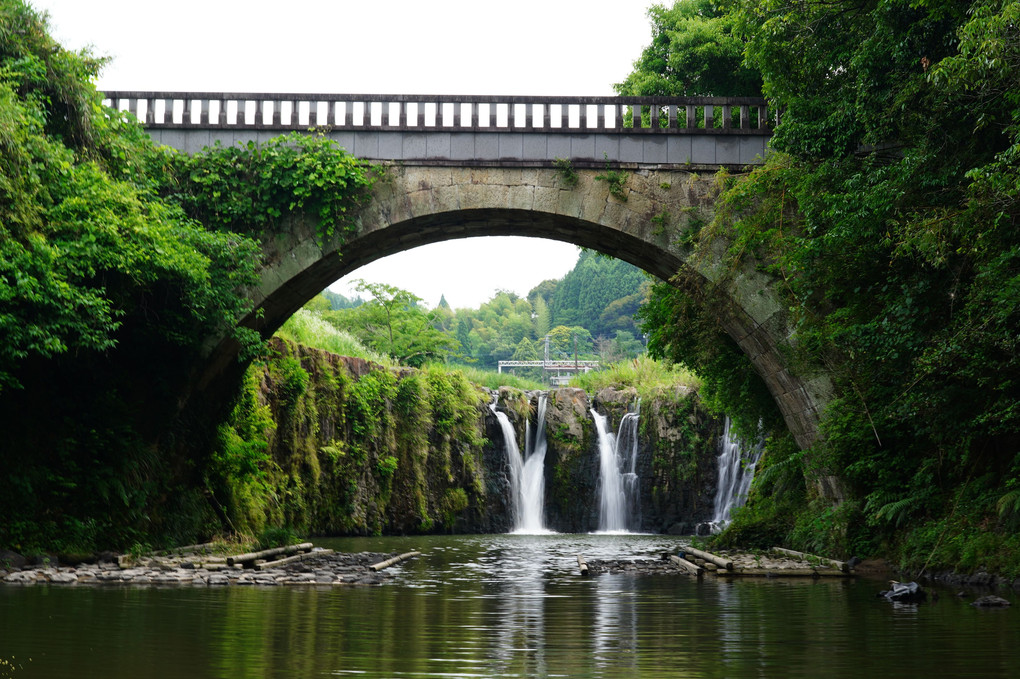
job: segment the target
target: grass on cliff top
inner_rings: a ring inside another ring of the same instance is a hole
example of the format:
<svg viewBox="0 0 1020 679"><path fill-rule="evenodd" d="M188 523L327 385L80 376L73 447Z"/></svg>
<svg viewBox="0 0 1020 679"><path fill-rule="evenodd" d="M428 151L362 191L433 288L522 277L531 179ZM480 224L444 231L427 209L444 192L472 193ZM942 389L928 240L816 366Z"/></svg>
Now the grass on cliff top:
<svg viewBox="0 0 1020 679"><path fill-rule="evenodd" d="M456 364L439 364L445 370L452 372L460 372L469 382L495 390L502 386L507 386L526 391L531 390L546 390L550 388L548 384L507 373L500 373L471 366Z"/></svg>
<svg viewBox="0 0 1020 679"><path fill-rule="evenodd" d="M634 387L642 395L650 395L658 392L669 391L680 385L694 389L700 388L702 382L694 373L679 365L669 365L646 356L641 356L637 358L612 364L600 370L576 375L570 379L570 386L581 388L590 393L595 393L607 387L619 388Z"/></svg>
<svg viewBox="0 0 1020 679"><path fill-rule="evenodd" d="M349 356L371 360L386 366L393 366L394 362L390 357L376 352L363 345L359 340L352 335L335 327L314 313L300 308L274 335L283 339L343 356Z"/></svg>

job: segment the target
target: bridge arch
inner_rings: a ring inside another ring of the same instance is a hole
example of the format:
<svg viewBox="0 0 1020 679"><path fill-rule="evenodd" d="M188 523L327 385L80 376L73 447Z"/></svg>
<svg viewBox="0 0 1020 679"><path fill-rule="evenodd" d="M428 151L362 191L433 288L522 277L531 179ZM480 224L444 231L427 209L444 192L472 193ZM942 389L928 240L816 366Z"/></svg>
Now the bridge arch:
<svg viewBox="0 0 1020 679"><path fill-rule="evenodd" d="M749 267L734 274L723 261L724 245L715 249L717 258L695 260L679 240L695 214L703 218L713 210L711 183L684 169L649 169L630 172L624 187L626 202L611 195L607 183L596 178L598 170L578 170L578 184L569 187L556 169L391 165L356 218L356 233L343 241L318 238L315 221L299 218L287 220L264 244L265 262L259 286L247 291L256 308L242 323L268 336L305 303L338 278L378 258L431 243L466 237L516 235L565 241L620 258L666 281L682 269L693 273L708 286L726 279L717 312L723 327L742 348L768 386L798 444L807 448L817 439L819 415L832 392L826 377L797 375L786 362L793 340L785 308L774 291L770 277ZM201 391L236 379L238 345L231 340L220 340L211 350L198 383Z"/></svg>

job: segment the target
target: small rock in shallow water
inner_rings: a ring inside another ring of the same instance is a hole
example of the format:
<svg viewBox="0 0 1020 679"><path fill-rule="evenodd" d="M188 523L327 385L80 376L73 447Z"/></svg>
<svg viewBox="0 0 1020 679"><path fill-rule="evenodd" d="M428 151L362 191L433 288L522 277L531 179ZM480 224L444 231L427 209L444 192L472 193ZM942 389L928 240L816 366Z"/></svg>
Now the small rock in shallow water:
<svg viewBox="0 0 1020 679"><path fill-rule="evenodd" d="M971 606L982 607L1006 607L1011 606L1011 602L1003 598L993 595L988 595L979 598L970 604Z"/></svg>
<svg viewBox="0 0 1020 679"><path fill-rule="evenodd" d="M922 602L926 600L928 594L915 582L903 583L895 582L891 582L891 589L887 591L883 591L880 595L891 601L910 603Z"/></svg>

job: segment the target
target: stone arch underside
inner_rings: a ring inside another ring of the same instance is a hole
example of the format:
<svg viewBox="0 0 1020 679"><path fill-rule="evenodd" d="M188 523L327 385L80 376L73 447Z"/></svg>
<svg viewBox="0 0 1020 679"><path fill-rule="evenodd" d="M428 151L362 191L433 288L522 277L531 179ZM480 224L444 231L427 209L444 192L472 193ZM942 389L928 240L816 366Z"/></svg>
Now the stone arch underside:
<svg viewBox="0 0 1020 679"><path fill-rule="evenodd" d="M684 170L650 170L629 172L624 188L626 202L610 195L608 182L596 180L597 171L579 170L577 185L568 185L559 171L552 169L419 167L391 166L373 190L370 201L357 213L355 234L342 243L337 239L321 241L311 220L289 219L264 244L265 264L260 285L248 292L256 310L242 322L268 336L310 299L340 277L376 259L427 244L466 237L514 235L561 240L620 258L666 281L684 268L715 291L721 325L743 350L767 384L798 444L806 448L817 440L820 412L832 391L825 376L799 376L790 369L786 358L793 341L786 310L772 289L773 279L749 267L734 274L724 262L725 245L715 248L717 256L693 261L678 239L694 216L703 219L713 210L712 183ZM226 339L213 347L198 382L200 390L234 377L237 345Z"/></svg>

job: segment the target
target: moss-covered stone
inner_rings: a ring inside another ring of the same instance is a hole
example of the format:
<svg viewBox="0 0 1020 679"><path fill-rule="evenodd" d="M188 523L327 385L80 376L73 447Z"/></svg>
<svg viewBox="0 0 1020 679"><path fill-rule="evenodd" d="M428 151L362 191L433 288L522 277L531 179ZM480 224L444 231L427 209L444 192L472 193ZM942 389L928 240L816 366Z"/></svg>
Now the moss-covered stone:
<svg viewBox="0 0 1020 679"><path fill-rule="evenodd" d="M273 358L250 369L243 393L228 424L221 429L220 444L206 482L233 529L254 534L269 526L284 526L306 534L356 534L415 533L473 527L485 512L487 487L482 463L484 392L456 374L435 370L388 369L359 359L341 357L281 340L272 340ZM246 467L235 461L247 450Z"/></svg>

